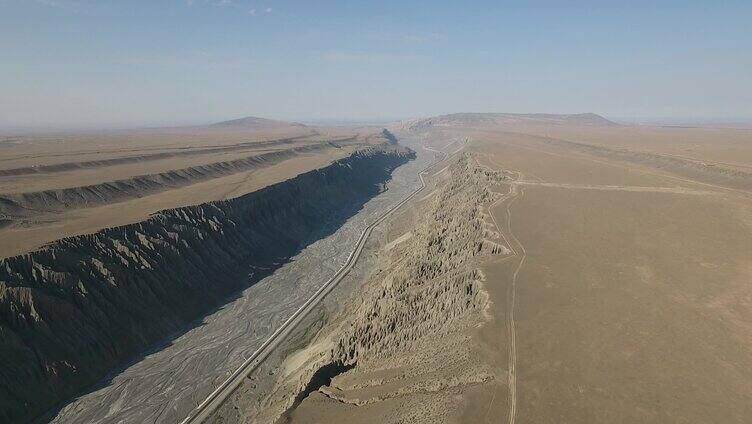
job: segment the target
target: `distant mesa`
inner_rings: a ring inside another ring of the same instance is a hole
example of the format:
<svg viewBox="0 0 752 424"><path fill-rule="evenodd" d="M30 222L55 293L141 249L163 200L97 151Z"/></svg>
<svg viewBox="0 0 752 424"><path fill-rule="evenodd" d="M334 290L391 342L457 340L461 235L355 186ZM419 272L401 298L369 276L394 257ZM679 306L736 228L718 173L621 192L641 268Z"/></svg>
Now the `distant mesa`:
<svg viewBox="0 0 752 424"><path fill-rule="evenodd" d="M412 126L486 126L539 124L552 125L567 125L590 126L620 126L618 124L594 113L566 114L546 114L538 113L526 114L504 113L455 113L415 121Z"/></svg>
<svg viewBox="0 0 752 424"><path fill-rule="evenodd" d="M269 119L250 116L247 117L236 119L215 123L210 125L212 127L235 128L242 129L284 127L295 126L304 127L303 124L289 122Z"/></svg>
<svg viewBox="0 0 752 424"><path fill-rule="evenodd" d="M593 113L582 113L580 114L558 115L539 115L543 117L549 117L553 119L560 117L568 123L583 125L600 126L621 126L617 123L609 120L600 115Z"/></svg>

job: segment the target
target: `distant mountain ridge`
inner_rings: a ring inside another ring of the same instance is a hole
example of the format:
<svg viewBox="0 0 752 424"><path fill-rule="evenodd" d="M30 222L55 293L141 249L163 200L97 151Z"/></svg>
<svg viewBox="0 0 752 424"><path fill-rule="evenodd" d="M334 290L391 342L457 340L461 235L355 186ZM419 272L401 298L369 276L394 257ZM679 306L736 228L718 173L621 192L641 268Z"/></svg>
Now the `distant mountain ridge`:
<svg viewBox="0 0 752 424"><path fill-rule="evenodd" d="M246 117L214 123L209 126L213 127L236 128L261 128L282 127L291 126L304 127L305 125L297 123L250 116Z"/></svg>
<svg viewBox="0 0 752 424"><path fill-rule="evenodd" d="M490 126L499 125L530 124L573 125L596 126L620 126L618 124L594 113L564 114L555 114L533 113L524 114L508 113L455 113L417 120L410 123L410 127L433 126Z"/></svg>

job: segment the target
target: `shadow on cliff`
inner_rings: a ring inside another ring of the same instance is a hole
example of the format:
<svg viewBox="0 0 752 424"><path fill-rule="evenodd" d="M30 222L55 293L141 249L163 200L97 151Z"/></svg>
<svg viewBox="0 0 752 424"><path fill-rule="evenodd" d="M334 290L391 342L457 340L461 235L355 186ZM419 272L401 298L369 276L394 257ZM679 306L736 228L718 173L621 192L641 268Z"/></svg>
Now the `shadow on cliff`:
<svg viewBox="0 0 752 424"><path fill-rule="evenodd" d="M414 153L394 145L357 153L327 166L234 199L163 211L142 222L60 240L39 251L0 260L0 334L5 335L0 351L0 422L45 421L56 415L72 398L109 386L116 375L149 355L170 346L180 335L205 324L203 319L239 297L244 290L269 275L315 241L329 236L360 210L366 202L382 191L393 170L414 157Z"/></svg>
<svg viewBox="0 0 752 424"><path fill-rule="evenodd" d="M104 379L88 387L76 395L74 399L97 391L112 385L115 378L150 355L157 353L173 345L174 341L193 330L206 325L207 318L226 308L232 303L242 297L244 290L263 280L291 261L306 248L317 241L324 239L332 235L352 217L362 210L365 203L376 196L374 195L352 204L350 209L332 216L330 221L322 224L321 228L317 229L315 234L301 243L292 255L285 257L269 258L267 262L250 265L256 270L254 274L240 290L232 293L223 299L221 304L205 312L203 316L191 322L145 350L132 357L125 363L110 371ZM56 417L59 412L72 401L67 400L60 403L40 416L31 421L35 424L46 424Z"/></svg>

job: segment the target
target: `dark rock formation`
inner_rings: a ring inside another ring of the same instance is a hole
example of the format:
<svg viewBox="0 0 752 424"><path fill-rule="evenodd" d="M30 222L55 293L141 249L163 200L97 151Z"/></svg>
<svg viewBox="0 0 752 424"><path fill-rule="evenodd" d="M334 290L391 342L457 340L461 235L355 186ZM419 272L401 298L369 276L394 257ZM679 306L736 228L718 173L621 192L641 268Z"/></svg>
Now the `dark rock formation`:
<svg viewBox="0 0 752 424"><path fill-rule="evenodd" d="M386 139L393 144L397 144L398 140L396 136L388 130L385 127L382 131L382 136Z"/></svg>
<svg viewBox="0 0 752 424"><path fill-rule="evenodd" d="M152 345L179 331L261 277L256 270L276 267L307 244L339 225L382 189L393 169L409 160L415 153L399 147L386 145L359 152L332 164L235 199L163 211L140 223L102 230L96 233L62 239L38 251L0 260L0 422L24 422L40 414L103 378L107 373Z"/></svg>

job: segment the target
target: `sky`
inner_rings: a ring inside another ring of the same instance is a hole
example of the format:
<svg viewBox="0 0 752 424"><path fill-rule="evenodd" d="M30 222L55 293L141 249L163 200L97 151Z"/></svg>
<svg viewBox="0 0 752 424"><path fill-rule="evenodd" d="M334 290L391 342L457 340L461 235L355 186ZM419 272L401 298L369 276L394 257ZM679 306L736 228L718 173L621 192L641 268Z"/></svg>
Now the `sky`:
<svg viewBox="0 0 752 424"><path fill-rule="evenodd" d="M593 112L616 118L642 118L742 120L752 118L752 5L751 1L495 1L163 0L142 1L84 0L0 0L0 127L74 126L131 126L205 123L251 115L299 121L326 120L382 120L461 112L533 112L564 113Z"/></svg>

